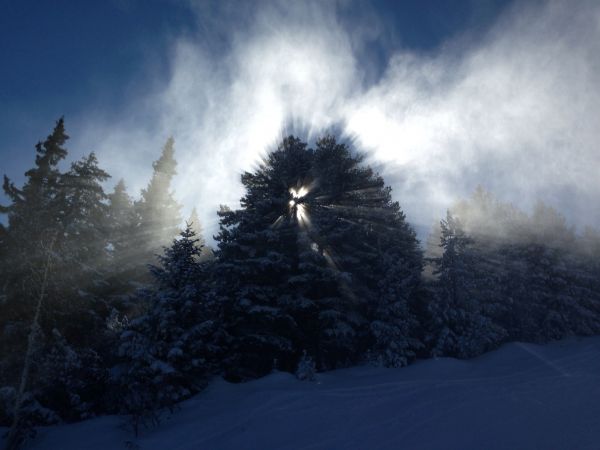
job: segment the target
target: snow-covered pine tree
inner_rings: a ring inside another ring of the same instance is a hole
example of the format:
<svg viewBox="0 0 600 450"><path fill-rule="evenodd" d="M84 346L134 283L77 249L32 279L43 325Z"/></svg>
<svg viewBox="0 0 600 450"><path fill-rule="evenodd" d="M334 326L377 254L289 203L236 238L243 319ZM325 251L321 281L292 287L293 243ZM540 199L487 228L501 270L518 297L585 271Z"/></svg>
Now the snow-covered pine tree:
<svg viewBox="0 0 600 450"><path fill-rule="evenodd" d="M64 237L60 251L57 255L58 261L63 267L69 267L68 273L61 276L61 290L64 297L68 295L73 312L78 315L77 325L67 318L66 326L82 326L81 332L86 335L93 329L102 328L106 314L107 305L104 300L109 268L108 248L109 228L107 198L102 185L110 176L98 166L98 161L94 152L71 164L71 168L62 178L61 184L64 190L65 199L64 210ZM95 326L85 320L85 316L96 322ZM58 330L63 334L67 331L61 325ZM85 338L81 335L81 343L85 343Z"/></svg>
<svg viewBox="0 0 600 450"><path fill-rule="evenodd" d="M7 303L6 314L1 314L0 319L7 319L12 315L20 316L17 320L22 319L22 315L28 316L27 300L22 297L21 282L30 272L30 266L43 267L46 255L38 250L41 241L48 243L54 235L58 245L62 236L62 224L60 219L64 214L64 191L61 186L61 173L57 165L68 155L64 145L69 137L65 134L64 121L62 117L44 142L38 142L36 149L35 167L25 172L26 182L20 190L4 175L3 190L10 203L8 206L0 206L0 213L8 214L8 226L5 230L4 241L4 254L8 258L2 266L2 278L6 287Z"/></svg>
<svg viewBox="0 0 600 450"><path fill-rule="evenodd" d="M276 151L271 153L255 173L243 173L241 180L247 192L241 200L242 209L234 211L224 207L219 211L220 221L220 232L216 238L218 243L217 261L215 268L219 283L219 293L226 306L225 314L228 330L232 337L232 358L229 362L228 378L244 379L271 373L274 359L278 361L280 369L292 372L295 368L299 355L295 354L294 341L300 338L299 324L290 313L298 307L292 277L294 268L298 265L297 248L297 225L290 209L291 189L307 176L311 166L311 153L299 139L290 137L285 139ZM314 306L308 300L305 306L307 310Z"/></svg>
<svg viewBox="0 0 600 450"><path fill-rule="evenodd" d="M203 388L209 376L217 370L218 361L222 356L224 337L222 332L220 307L210 289L205 268L197 259L200 253L194 233L188 225L159 258L160 265L151 267L155 285L143 293L141 300L146 306L146 312L131 321L122 334L119 353L123 360L121 375L118 381L123 390L123 407L132 417L136 435L141 424L155 423L158 419L160 411L166 408L171 409L180 401Z"/></svg>
<svg viewBox="0 0 600 450"><path fill-rule="evenodd" d="M47 312L41 316L45 338L38 379L40 402L53 409L65 420L74 420L89 416L102 402L101 394L108 372L104 360L110 358L115 336L111 343L106 332L106 321L111 307L106 299L107 274L107 212L106 197L102 185L110 176L99 167L95 154L91 154L73 163L70 170L63 175L60 183L64 193L63 235L60 244L53 253L53 264L52 289L48 291Z"/></svg>
<svg viewBox="0 0 600 450"><path fill-rule="evenodd" d="M348 365L363 358L372 341L371 313L375 311L382 277L380 237L391 230L410 231L397 205L392 204L389 190L374 172L362 163L362 156L353 154L348 146L330 137L320 139L313 150L297 138L288 136L255 172L244 174L241 180L247 190L240 211L221 211L221 231L217 238L219 249L216 267L223 281L221 292L230 308L227 314L238 360L233 370L238 378L261 375L270 372L272 360L277 359L280 369L294 371L304 348L313 356L320 370ZM417 248L414 233L410 232L404 238L410 245L397 248ZM420 270L420 259L403 255L409 263Z"/></svg>
<svg viewBox="0 0 600 450"><path fill-rule="evenodd" d="M506 339L542 342L570 335L593 334L598 328L599 310L595 286L597 258L591 257L594 239L589 236L577 237L562 215L553 208L539 202L530 216L510 205L496 200L490 193L478 188L470 199L458 202L451 210L461 218L462 226L471 239L470 253L476 262L471 273L470 297L478 299L483 316L489 318ZM585 239L586 245L581 244Z"/></svg>
<svg viewBox="0 0 600 450"><path fill-rule="evenodd" d="M15 386L20 383L19 374L26 372L31 374L25 382L22 398L31 397L32 401L52 411L55 416L67 419L76 419L77 408L73 407L72 399L79 395L82 403L97 406L101 400L94 389L102 387L96 376L86 378L87 374L104 369L96 352L100 346L111 347L105 342L103 332L108 309L101 295L104 279L102 268L105 260L106 235L105 231L106 199L101 184L109 176L98 167L94 154L72 164L71 171L62 174L57 165L66 155L64 122L61 118L47 140L36 146L36 167L28 171L25 185L20 190L6 179L5 190L12 204L2 210L8 213L6 260L2 262L5 283L6 300L0 304L0 324L3 337L0 342L3 358L3 369L0 374L2 385ZM67 392L72 384L65 385L64 395L55 395L60 382L52 377L61 371L52 369L53 364L60 366L67 360L58 363L59 347L68 347L86 361L86 370L72 374L77 377L77 392ZM60 341L53 339L53 329L62 337ZM36 413L35 417L47 417ZM24 371L25 365L31 369Z"/></svg>
<svg viewBox="0 0 600 450"><path fill-rule="evenodd" d="M18 241L17 245L24 246L32 241L38 240L40 234L51 232L57 225L63 213L59 207L63 197L60 185L61 175L58 165L67 155L67 151L63 146L69 138L66 134L62 117L57 122L51 134L42 142L38 142L36 149L35 167L25 173L27 180L22 189L17 188L5 174L4 178L3 189L10 202L9 206L1 207L0 212L8 214L8 225L14 240Z"/></svg>
<svg viewBox="0 0 600 450"><path fill-rule="evenodd" d="M25 172L26 180L22 188L17 188L5 175L3 188L10 205L0 207L0 212L8 215L8 224L3 237L4 246L0 263L3 297L0 307L0 353L3 359L0 374L0 386L5 386L7 390L14 390L16 401L21 405L26 404L25 399L32 397L31 390L36 387L33 378L37 352L43 337L41 329L45 321L41 315L46 309L45 300L54 283L49 263L48 249L57 250L63 238L64 192L61 186L61 173L57 165L65 158L67 151L64 146L68 138L62 117L47 138L36 145L35 167ZM23 406L17 406L12 412L19 416L14 419L12 437L21 438L24 424L32 423Z"/></svg>
<svg viewBox="0 0 600 450"><path fill-rule="evenodd" d="M515 296L514 311L514 339L542 342L563 337L572 334L569 316L576 301L571 302L569 291L574 287L570 283L570 270L567 263L569 252L575 245L575 234L566 224L565 218L552 208L540 202L536 206L533 214L522 231L511 255L514 269L521 272L511 274L517 279L521 279L521 288Z"/></svg>
<svg viewBox="0 0 600 450"><path fill-rule="evenodd" d="M417 350L421 349L423 345L417 336L419 323L411 307L417 297L420 284L420 274L414 261L407 261L405 256L394 255L394 252L386 252L382 258L384 276L380 282L379 297L373 311L370 328L373 338L370 354L375 363L388 367L402 367L415 359Z"/></svg>
<svg viewBox="0 0 600 450"><path fill-rule="evenodd" d="M57 411L63 421L75 421L93 417L99 410L99 405L103 400L103 393L108 383L108 372L103 361L97 351L90 347L74 345L66 340L56 328L46 337L44 357L40 359L38 371L43 374L36 383L36 397L41 404L51 406L53 411ZM102 334L97 330L90 330L90 334L100 338Z"/></svg>
<svg viewBox="0 0 600 450"><path fill-rule="evenodd" d="M441 246L444 250L443 255L433 261L436 267L434 274L438 276L434 297L430 303L431 333L428 338L434 356L456 356L462 358L475 356L498 345L505 337L504 329L493 323L483 312L478 290L478 282L480 282L479 261L477 253L473 249L473 240L464 232L460 220L448 211L446 219L441 222Z"/></svg>
<svg viewBox="0 0 600 450"><path fill-rule="evenodd" d="M316 381L316 368L314 360L304 351L299 361L295 374L298 379L302 381Z"/></svg>
<svg viewBox="0 0 600 450"><path fill-rule="evenodd" d="M422 256L413 230L407 223L398 203L392 201L390 188L385 186L384 180L364 164L362 155L353 153L347 145L337 142L335 138L328 136L316 142L311 173L312 193L307 196L305 208L310 215L310 226L306 227L308 240L320 256L325 258L325 264L310 264L310 257L301 264L326 288L317 290L330 293L322 298L313 292L318 313L316 347L306 347L314 354L321 369L343 366L361 359L368 350L378 358L385 352L390 356L384 363L391 366L392 353L410 358L418 344L413 334L415 322L410 303L414 301L422 267ZM411 349L392 342L391 334L411 344Z"/></svg>

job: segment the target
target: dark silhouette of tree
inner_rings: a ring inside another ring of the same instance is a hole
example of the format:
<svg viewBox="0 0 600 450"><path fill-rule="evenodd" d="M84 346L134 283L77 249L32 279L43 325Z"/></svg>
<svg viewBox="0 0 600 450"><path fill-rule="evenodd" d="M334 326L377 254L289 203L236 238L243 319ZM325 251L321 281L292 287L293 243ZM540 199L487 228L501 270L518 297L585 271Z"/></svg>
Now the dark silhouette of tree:
<svg viewBox="0 0 600 450"><path fill-rule="evenodd" d="M436 301L430 305L431 319L438 327L438 347L434 347L434 353L469 357L493 348L506 340L543 342L568 336L596 334L599 330L600 297L597 293L597 259L581 245L586 235L579 237L558 211L540 202L530 216L508 204L502 203L480 187L469 200L459 202L452 211L462 218L459 223L453 214L444 222L446 229L441 232L445 257L433 258L439 278L435 283ZM441 336L447 336L447 345L441 345Z"/></svg>
<svg viewBox="0 0 600 450"><path fill-rule="evenodd" d="M136 309L134 299L136 290L140 287L140 283L147 278L144 268L150 261L140 260L140 258L147 256L145 251L140 251L139 246L141 240L137 235L138 230L139 218L135 210L133 201L127 192L125 183L122 178L114 188L112 193L107 195L108 203L107 220L108 224L107 261L107 284L104 290L106 296L110 299L113 309L112 316L118 322L120 316L132 314Z"/></svg>
<svg viewBox="0 0 600 450"><path fill-rule="evenodd" d="M114 260L120 264L127 262L128 255L131 251L131 237L137 225L137 220L133 206L133 202L126 189L125 181L121 179L114 188L112 193L108 194L108 207L109 237L109 249Z"/></svg>
<svg viewBox="0 0 600 450"><path fill-rule="evenodd" d="M94 153L72 164L67 173L59 171L58 164L67 154L64 144L68 138L64 128L64 120L60 119L53 131L44 142L36 146L36 167L26 172L26 183L19 189L5 177L4 189L11 202L2 212L8 213L9 226L5 233L6 251L1 262L5 300L0 305L0 344L3 356L0 384L9 387L20 386L16 401L20 405L13 414L20 424L38 423L59 418L70 420L85 417L101 398L88 388L95 384L100 390L106 374L97 350L102 340L108 308L102 296L102 285L105 279L104 273L106 237L106 197L101 185L109 175L98 167ZM77 372L75 364L86 369Z"/></svg>
<svg viewBox="0 0 600 450"><path fill-rule="evenodd" d="M160 158L153 163L153 174L148 186L142 190L140 201L135 202L135 209L138 216L138 221L135 233L136 245L140 253L136 255L138 261L143 261L146 265L153 260L155 254L159 254L163 246L167 245L178 234L181 222L180 211L181 207L174 198L171 186L173 178L176 174L176 162L174 158L174 138L169 138L163 148Z"/></svg>
<svg viewBox="0 0 600 450"><path fill-rule="evenodd" d="M201 252L199 256L199 261L208 261L214 259L214 254L212 250L207 246L204 237L203 228L198 215L196 208L194 207L190 216L187 222L190 226L198 240L197 245L201 248Z"/></svg>
<svg viewBox="0 0 600 450"><path fill-rule="evenodd" d="M382 180L343 144L330 137L319 140L314 150L295 137L288 137L266 159L256 172L242 174L242 182L247 190L239 211L222 210L220 232L217 238L219 244L218 261L215 266L228 309L224 317L230 318L229 330L234 338L235 367L238 373L232 376L242 378L267 373L273 366L293 372L304 350L314 358L319 370L343 366L364 358L369 349L386 352L391 341L383 339L385 319L380 316L395 301L389 298L380 302L380 290L388 290L384 279L386 243L397 249L396 255L408 265L407 272L412 274L420 272L421 256L414 234ZM399 294L398 301L410 297L412 287ZM390 321L389 327L404 326ZM377 320L380 324L371 328L370 323ZM413 350L406 350L406 360ZM418 283L418 276L411 281Z"/></svg>
<svg viewBox="0 0 600 450"><path fill-rule="evenodd" d="M120 354L124 359L123 375L120 381L122 387L124 408L132 417L134 429L137 435L140 424L156 424L161 410L174 407L176 403L203 388L209 376L215 372L223 352L220 309L211 290L205 266L197 260L202 251L189 224L159 258L160 265L151 267L154 282L153 287L141 294L141 301L147 306L145 313L132 320L121 335Z"/></svg>
<svg viewBox="0 0 600 450"><path fill-rule="evenodd" d="M439 277L436 283L435 295L430 305L433 333L429 338L433 356L445 355L465 358L474 356L498 345L505 337L505 331L492 322L490 318L484 314L479 294L481 285L485 283L480 267L481 261L473 246L473 239L466 234L459 219L448 212L446 219L441 222L441 240L440 245L444 250L442 256L433 260L436 267L434 274Z"/></svg>
<svg viewBox="0 0 600 450"><path fill-rule="evenodd" d="M52 240L58 249L63 236L63 225L61 220L65 213L63 209L65 197L61 184L61 173L58 167L59 162L66 157L67 152L64 146L68 138L65 132L64 120L61 118L45 141L36 145L35 167L26 172L26 181L22 188L18 188L5 175L3 187L5 193L10 202L8 206L0 206L0 212L8 214L8 228L3 230L3 255L0 265L4 301L0 303L0 326L3 337L0 341L0 353L4 354L1 384L16 386L22 365L28 336L34 314L36 299L40 298L37 288L40 283L33 282L32 277L42 272L41 268L45 267L47 256L43 248L47 248Z"/></svg>

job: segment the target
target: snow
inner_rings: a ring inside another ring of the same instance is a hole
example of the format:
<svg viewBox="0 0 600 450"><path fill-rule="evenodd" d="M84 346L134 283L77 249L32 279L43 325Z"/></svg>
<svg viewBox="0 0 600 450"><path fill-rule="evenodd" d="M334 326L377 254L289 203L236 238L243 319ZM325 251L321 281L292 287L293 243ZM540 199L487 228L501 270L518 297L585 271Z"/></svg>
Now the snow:
<svg viewBox="0 0 600 450"><path fill-rule="evenodd" d="M123 426L124 417L105 417L74 424L43 428L28 448L36 450L62 449L97 450L127 448L126 441L132 441L140 450L242 449L368 449L596 449L600 447L600 337L567 340L544 345L514 343L472 360L441 358L418 362L406 368L388 369L365 366L319 374L316 382L303 382L286 373L276 373L258 380L242 384L231 384L221 380L211 383L207 390L182 404L182 408L164 419L160 427L144 431L137 441Z"/></svg>

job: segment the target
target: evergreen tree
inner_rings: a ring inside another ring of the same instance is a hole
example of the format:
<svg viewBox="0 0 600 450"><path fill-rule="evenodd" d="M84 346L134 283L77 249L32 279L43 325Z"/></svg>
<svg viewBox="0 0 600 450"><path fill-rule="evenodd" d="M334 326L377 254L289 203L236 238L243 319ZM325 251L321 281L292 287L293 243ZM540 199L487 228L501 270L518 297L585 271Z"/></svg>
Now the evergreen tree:
<svg viewBox="0 0 600 450"><path fill-rule="evenodd" d="M416 336L416 319L414 311L422 268L422 254L414 232L407 222L405 216L397 202L392 201L390 188L385 186L383 179L362 163L362 157L350 155L346 146L338 144L331 138L325 138L317 143L315 154L315 164L321 192L326 189L329 193L319 199L316 205L315 224L321 236L324 236L335 257L335 262L347 272L351 281L348 286L354 299L362 298L366 305L359 307L369 325L364 336L359 336L359 347L367 343L372 355L381 363L388 366L403 365L414 358L415 352L421 345ZM345 317L352 317L354 313L350 312Z"/></svg>
<svg viewBox="0 0 600 450"><path fill-rule="evenodd" d="M11 202L8 207L1 207L0 212L8 214L9 227L18 246L27 246L27 244L37 240L44 234L48 235L56 232L59 223L65 212L59 207L64 199L61 186L61 174L57 165L66 157L67 151L63 146L69 138L66 134L62 117L57 122L52 132L44 142L38 142L36 149L35 167L25 173L27 180L22 189L18 189L5 174L3 187L5 194Z"/></svg>
<svg viewBox="0 0 600 450"><path fill-rule="evenodd" d="M416 352L424 346L418 337L419 322L415 316L413 303L418 297L417 289L420 285L420 276L418 256L414 255L418 262L407 260L406 255L397 256L392 252L386 252L382 259L384 274L380 282L379 298L372 314L371 331L373 335L372 356L377 363L387 367L403 367L416 357Z"/></svg>
<svg viewBox="0 0 600 450"><path fill-rule="evenodd" d="M61 241L63 229L62 219L65 214L65 201L64 190L61 185L61 173L57 165L68 155L64 145L69 137L65 134L64 121L61 117L57 122L52 132L44 142L38 142L36 149L35 167L25 172L26 182L21 189L17 188L5 174L4 178L3 189L10 202L9 206L0 206L0 213L8 214L8 229L3 236L4 252L7 256L2 267L2 278L6 284L6 293L10 301L14 299L25 306L26 301L19 302L20 295L19 291L21 282L30 273L30 267L43 265L44 255L40 255L38 250L40 242L47 244L53 239ZM13 305L9 310L16 312L18 305ZM11 293L12 288L17 290Z"/></svg>
<svg viewBox="0 0 600 450"><path fill-rule="evenodd" d="M519 339L543 342L576 334L589 334L598 329L598 297L593 294L593 275L588 270L589 264L583 261L581 253L577 251L576 237L572 228L568 226L564 217L555 210L542 203L538 203L513 258L521 263L521 269L525 267L524 287L517 300L515 313L517 326L515 333Z"/></svg>
<svg viewBox="0 0 600 450"><path fill-rule="evenodd" d="M343 366L362 359L374 339L370 321L379 319L384 309L377 308L382 276L383 235L390 232L398 234L389 244L397 247L397 256L405 259L411 273L421 271L420 253L414 235L381 179L344 145L329 137L319 140L313 151L297 138L288 137L266 159L257 171L241 176L247 193L241 200L242 210L221 210L221 230L217 238L219 249L216 270L222 281L220 290L228 306L229 329L234 338L234 353L238 358L235 364L238 378L269 373L275 359L279 369L294 371L303 350L314 356L319 370ZM400 294L410 297L409 290ZM380 342L380 349L388 345Z"/></svg>
<svg viewBox="0 0 600 450"><path fill-rule="evenodd" d="M97 351L90 347L71 344L55 327L46 339L44 349L45 355L40 359L39 370L40 376L36 382L36 399L43 405L49 405L59 418L66 421L74 421L93 417L99 410L108 381L108 372L105 365ZM101 331L97 328L89 331L94 339L101 338Z"/></svg>
<svg viewBox="0 0 600 450"><path fill-rule="evenodd" d="M129 245L135 228L137 224L135 212L133 206L133 201L127 192L125 183L122 178L115 186L112 193L107 195L108 203L109 241L109 251L114 261L119 264L127 264L131 250Z"/></svg>
<svg viewBox="0 0 600 450"><path fill-rule="evenodd" d="M68 259L67 263L72 265L75 270L73 274L73 284L78 286L80 292L101 284L104 276L103 270L107 261L108 229L108 214L107 197L101 184L111 177L98 166L98 162L95 153L91 154L72 164L70 171L63 176L61 184L64 190L65 199L64 208L64 235L61 258Z"/></svg>
<svg viewBox="0 0 600 450"><path fill-rule="evenodd" d="M312 358L304 351L299 361L295 374L298 379L302 381L316 381L316 367L314 362Z"/></svg>
<svg viewBox="0 0 600 450"><path fill-rule="evenodd" d="M67 344L73 345L73 351L87 353L92 349L106 353L106 336L104 332L111 307L106 296L109 284L110 276L108 253L109 231L107 197L101 184L111 177L99 167L96 155L92 153L71 165L71 169L63 176L61 181L65 194L64 239L55 256L55 267L63 269L54 276L56 289L53 293L57 305L49 318L48 336L58 333Z"/></svg>
<svg viewBox="0 0 600 450"><path fill-rule="evenodd" d="M127 193L125 183L122 178L114 188L112 193L108 194L108 210L107 214L108 230L107 257L107 266L108 284L104 290L105 294L110 300L114 319L118 321L118 315L129 314L135 311L135 293L143 276L143 265L140 261L140 255L146 252L140 252L138 247L139 239L136 235L138 226L138 219L132 199Z"/></svg>
<svg viewBox="0 0 600 450"><path fill-rule="evenodd" d="M448 211L446 219L441 222L441 246L444 250L443 255L435 260L437 280L435 297L430 306L430 312L432 319L432 334L429 338L434 356L446 355L464 358L475 356L498 345L505 338L505 331L493 322L483 312L480 298L478 296L478 285L481 281L480 276L478 255L473 249L473 240L465 233L459 220Z"/></svg>
<svg viewBox="0 0 600 450"><path fill-rule="evenodd" d="M194 207L190 216L187 222L197 237L198 241L197 245L201 248L201 253L199 257L199 261L209 261L214 258L214 254L212 250L206 245L206 242L203 236L203 230L202 225L199 219L196 208Z"/></svg>
<svg viewBox="0 0 600 450"><path fill-rule="evenodd" d="M3 238L2 260L0 264L3 300L0 304L0 352L3 356L0 374L0 385L14 387L21 383L24 364L33 364L26 358L32 359L41 339L37 330L32 330L32 323L38 302L42 276L47 264L47 250L51 242L57 249L64 238L63 220L65 213L65 195L61 183L62 174L57 166L67 153L64 145L68 138L65 132L63 119L61 118L45 141L36 145L35 167L26 172L26 182L22 188L17 188L5 175L3 189L11 204L0 207L0 212L8 214L8 228L4 229ZM30 389L30 378L26 375L24 389ZM28 345L30 335L33 342ZM24 391L17 397L22 398Z"/></svg>
<svg viewBox="0 0 600 450"><path fill-rule="evenodd" d="M124 409L131 414L136 434L140 424L157 422L161 409L167 408L172 409L176 403L203 388L209 376L217 370L217 362L221 357L224 336L221 329L221 311L210 290L205 267L197 259L201 252L194 234L189 225L185 229L159 259L161 265L150 268L155 282L153 288L143 293L142 301L147 305L147 311L131 321L121 336L120 354L124 359L123 373L119 381L124 390Z"/></svg>
<svg viewBox="0 0 600 450"><path fill-rule="evenodd" d="M176 174L176 162L174 158L174 138L169 138L163 148L160 158L153 163L153 175L147 187L141 191L141 199L134 204L138 219L137 227L135 232L136 240L135 246L139 252L136 256L138 261L142 260L146 264L151 262L155 254L159 253L162 246L167 245L179 232L179 226L181 222L180 211L181 207L174 198L171 188L172 179Z"/></svg>
<svg viewBox="0 0 600 450"><path fill-rule="evenodd" d="M21 386L17 398L20 405L16 410L18 426L48 416L35 413L31 418L26 416L25 398L46 408L58 417L70 420L88 415L90 402L99 402L99 396L93 395L87 387L94 385L101 389L100 377L90 374L106 372L96 351L103 340L107 307L101 296L106 239L106 197L101 185L109 176L98 167L94 153L74 163L68 173L61 173L57 165L66 155L64 121L60 119L52 133L44 142L37 145L36 167L28 171L25 185L19 190L5 177L4 188L12 204L2 210L8 213L9 225L5 235L7 244L3 265L6 301L0 304L1 348L4 357L0 383L9 386ZM71 373L71 382L64 384L62 394L58 396L59 376L73 355L85 362L85 370Z"/></svg>
<svg viewBox="0 0 600 450"><path fill-rule="evenodd" d="M567 226L565 219L554 209L539 203L530 217L510 205L499 202L488 192L479 187L469 200L460 202L453 208L453 212L461 217L462 227L467 230L470 238L469 253L475 262L467 273L469 277L468 295L472 300L476 300L482 315L490 320L501 334L513 340L544 341L574 334L588 334L597 328L596 313L597 308L592 286L593 276L587 269L590 265L582 260L582 253L578 248L573 230Z"/></svg>
<svg viewBox="0 0 600 450"><path fill-rule="evenodd" d="M241 179L248 193L241 199L242 209L235 212L223 207L219 212L220 224L218 262L215 268L220 284L219 294L224 297L229 332L233 338L233 355L229 376L233 378L246 378L269 373L276 359L281 367L293 372L297 361L293 342L300 333L298 324L291 314L295 291L291 271L298 263L296 222L290 209L291 194L290 189L309 173L311 152L306 150L306 145L294 138L287 138L276 152L271 153L256 173L244 173ZM307 301L306 309L311 309L312 301Z"/></svg>

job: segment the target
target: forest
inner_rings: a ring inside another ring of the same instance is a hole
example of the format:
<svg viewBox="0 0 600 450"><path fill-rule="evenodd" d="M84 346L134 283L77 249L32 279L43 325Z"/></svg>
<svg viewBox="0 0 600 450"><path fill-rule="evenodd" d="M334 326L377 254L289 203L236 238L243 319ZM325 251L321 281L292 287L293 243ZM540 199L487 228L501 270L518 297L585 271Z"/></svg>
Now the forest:
<svg viewBox="0 0 600 450"><path fill-rule="evenodd" d="M469 359L512 341L544 343L566 337L600 334L600 233L596 228L575 229L560 212L540 201L531 211L523 211L479 187L470 197L452 205L422 244L389 186L365 161L364 153L339 138L327 134L311 145L294 136L285 137L255 170L241 174L245 193L237 209L221 206L215 248L210 248L195 211L186 219L170 185L177 172L175 140L169 138L152 164L153 175L139 195L127 193L127 180L119 180L108 193L109 177L93 152L64 169L68 137L62 117L46 139L35 146L35 161L22 186L16 186L5 174L3 188L8 201L0 210L6 219L0 227L0 426L9 427L8 448L18 450L38 425L73 422L104 414L123 414L136 435L142 427L155 425L180 402L202 391L214 376L240 383L278 371L290 372L307 381L320 372L363 364L400 368L418 359L446 356Z"/></svg>

